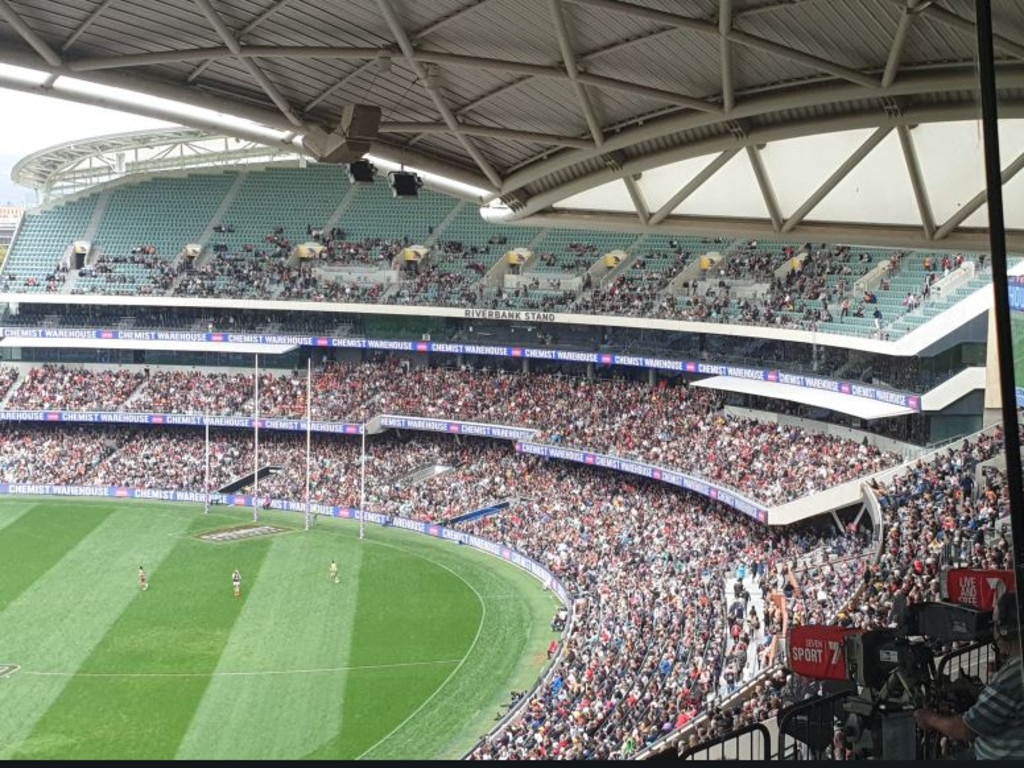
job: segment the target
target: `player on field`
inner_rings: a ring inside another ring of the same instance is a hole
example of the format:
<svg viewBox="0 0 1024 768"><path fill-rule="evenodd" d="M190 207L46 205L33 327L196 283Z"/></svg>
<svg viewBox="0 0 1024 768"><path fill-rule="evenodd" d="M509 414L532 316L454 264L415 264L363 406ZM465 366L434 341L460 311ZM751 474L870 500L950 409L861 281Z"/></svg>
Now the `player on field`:
<svg viewBox="0 0 1024 768"><path fill-rule="evenodd" d="M339 583L339 579L338 566L335 560L332 560L330 564L329 571L329 575L331 579L334 583Z"/></svg>
<svg viewBox="0 0 1024 768"><path fill-rule="evenodd" d="M236 598L239 598L241 595L241 575L239 570L235 569L232 575L233 593Z"/></svg>
<svg viewBox="0 0 1024 768"><path fill-rule="evenodd" d="M148 587L148 579L147 574L143 566L140 565L138 575L139 582L139 586L141 591L147 591Z"/></svg>

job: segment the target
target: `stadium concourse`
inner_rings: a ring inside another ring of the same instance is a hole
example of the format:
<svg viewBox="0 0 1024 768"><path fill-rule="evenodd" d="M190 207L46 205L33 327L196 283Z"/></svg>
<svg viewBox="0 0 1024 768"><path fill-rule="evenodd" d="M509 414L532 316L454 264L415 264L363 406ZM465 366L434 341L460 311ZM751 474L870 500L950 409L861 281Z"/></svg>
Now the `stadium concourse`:
<svg viewBox="0 0 1024 768"><path fill-rule="evenodd" d="M521 551L550 569L574 598L545 680L514 706L509 719L473 749L470 759L630 758L664 743L695 743L774 716L782 707L818 690L812 682L796 677L774 655L785 626L831 623L860 628L892 626L896 594L912 602L939 599L939 570L956 566L1005 567L1011 550L1002 525L1007 513L1006 480L994 472L974 486L967 481L1004 448L998 427L910 463L890 482L870 482L885 517L885 531L872 531L866 519L839 527L829 520L781 529L767 529L714 501L659 483L592 467L516 453L508 441L404 432L375 435L368 440L367 510L435 522L502 501L511 502L506 512L455 526ZM459 370L421 369L404 374L418 386L385 406L398 412L450 418L480 418L511 425L548 424L543 439L649 457L657 445L629 444L630 433L591 403L609 396L627 423L653 425L645 434L665 438L680 430L731 435L736 451L761 446L761 475L783 479L793 449L842 456L844 461L823 465L822 483L835 483L863 446L795 431L766 442L755 424L729 419L710 396L683 387L646 390L626 381L590 381L555 375L542 387L517 388L524 377ZM204 433L196 428L4 423L0 430L0 482L204 490ZM25 409L245 413L253 391L252 374L22 365L0 367L4 409ZM403 374L394 360L350 367L327 365L320 373L313 403L320 417L338 419L381 407L382 382ZM358 439L318 436L312 450L315 500L350 505L358 500ZM260 495L302 500L306 456L303 435L265 432L262 450L279 471L260 484ZM217 487L245 474L253 465L251 433L220 428L211 434L211 485ZM294 416L305 409L301 377L265 375L261 384L261 411ZM712 448L691 440L686 451L669 445L659 459L695 461L705 472L720 464ZM857 469L863 478L897 460L877 453ZM778 481L774 493L812 493L814 481L792 488ZM430 478L413 483L403 481L427 465L437 469Z"/></svg>

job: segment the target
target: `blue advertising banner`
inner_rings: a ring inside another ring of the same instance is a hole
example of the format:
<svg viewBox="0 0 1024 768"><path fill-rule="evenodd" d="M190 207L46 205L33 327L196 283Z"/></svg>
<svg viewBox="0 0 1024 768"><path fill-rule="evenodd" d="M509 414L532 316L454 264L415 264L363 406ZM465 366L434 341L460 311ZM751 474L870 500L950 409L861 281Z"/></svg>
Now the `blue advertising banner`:
<svg viewBox="0 0 1024 768"><path fill-rule="evenodd" d="M407 429L418 431L428 431L516 440L528 439L534 436L538 430L527 428L522 428L471 422L457 422L426 418L409 417L390 415L382 415L380 419L380 426L388 428Z"/></svg>
<svg viewBox="0 0 1024 768"><path fill-rule="evenodd" d="M254 425L254 418L238 416L212 416L189 414L166 414L114 412L29 410L0 410L0 421L28 421L74 423L120 424L139 424L181 426L205 426L252 429ZM299 419L262 418L255 420L259 429L291 431L306 431L306 421ZM362 425L336 422L311 421L309 431L338 434L361 434Z"/></svg>
<svg viewBox="0 0 1024 768"><path fill-rule="evenodd" d="M838 394L871 399L920 411L920 397L913 393L883 389L850 381L787 373L774 369L764 369L644 356L528 347L336 337L245 333L161 331L150 330L30 328L14 327L0 329L0 334L12 339L58 339L113 340L269 344L330 348L365 349L400 352L481 355L486 356L582 363L606 366L620 365L675 372L725 376L786 384L828 391ZM1017 290L1019 294L1020 307L1024 307L1024 284L1011 285L1011 307Z"/></svg>

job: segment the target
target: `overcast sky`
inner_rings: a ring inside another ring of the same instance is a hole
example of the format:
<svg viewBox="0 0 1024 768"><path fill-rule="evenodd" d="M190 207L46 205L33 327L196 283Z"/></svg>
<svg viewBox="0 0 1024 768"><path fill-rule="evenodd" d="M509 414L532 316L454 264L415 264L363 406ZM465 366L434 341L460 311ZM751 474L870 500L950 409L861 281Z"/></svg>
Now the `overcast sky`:
<svg viewBox="0 0 1024 768"><path fill-rule="evenodd" d="M14 164L31 153L73 140L144 129L167 127L169 123L113 110L90 106L67 100L0 88L0 204L34 205L36 201L34 191L15 185L11 177Z"/></svg>
<svg viewBox="0 0 1024 768"><path fill-rule="evenodd" d="M3 119L0 123L0 153L21 157L44 148L72 140L128 131L169 126L166 122L65 100L0 88Z"/></svg>

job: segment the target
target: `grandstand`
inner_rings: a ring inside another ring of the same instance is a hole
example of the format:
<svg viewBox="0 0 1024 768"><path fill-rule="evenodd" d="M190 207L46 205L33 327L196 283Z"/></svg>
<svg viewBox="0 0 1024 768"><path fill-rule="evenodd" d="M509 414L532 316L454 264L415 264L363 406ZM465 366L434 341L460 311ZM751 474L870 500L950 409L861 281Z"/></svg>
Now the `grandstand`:
<svg viewBox="0 0 1024 768"><path fill-rule="evenodd" d="M45 200L23 214L0 273L0 494L152 499L290 514L310 530L314 513L383 537L406 528L518 564L560 602L540 675L472 739L452 729L462 759L670 759L763 732L766 760L836 757L837 744L787 730L813 697L854 696L794 671L793 629L826 625L851 634L903 627L909 606L949 599L946 575L954 568L1012 572L1020 519L1006 452L1019 441L1018 424L1006 423L998 369L995 291L1024 268L1018 157L1003 166L1008 256L992 251L974 169L985 164L972 130L975 49L964 37L967 3L825 2L820 10L743 1L683 5L576 0L514 0L417 10L389 1L352 4L350 19L333 18L307 0L226 16L207 2L127 0L132 48L111 13L69 0L66 20L52 25L15 2L0 22L0 61L65 78L64 66L98 85L124 84L174 97L193 111L191 127L73 142L25 157L13 172ZM1021 152L1015 43L997 35L1006 146ZM0 729L0 756L30 754L31 717L48 727L49 705L34 703L25 721ZM829 710L822 728L843 731L850 758L877 759L883 744L844 732L844 719ZM942 653L987 681L986 650L946 645ZM936 759L965 746L929 741L910 727L918 759ZM1024 4L1014 1L996 11L1004 29L1023 28ZM713 38L703 75L676 60ZM253 125L213 125L200 111L214 104ZM415 194L399 194L389 169L421 175ZM369 181L345 167L364 155L378 166ZM174 40L177 23L200 36L186 46Z"/></svg>

